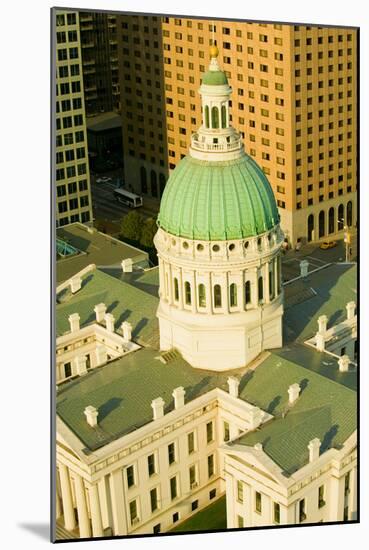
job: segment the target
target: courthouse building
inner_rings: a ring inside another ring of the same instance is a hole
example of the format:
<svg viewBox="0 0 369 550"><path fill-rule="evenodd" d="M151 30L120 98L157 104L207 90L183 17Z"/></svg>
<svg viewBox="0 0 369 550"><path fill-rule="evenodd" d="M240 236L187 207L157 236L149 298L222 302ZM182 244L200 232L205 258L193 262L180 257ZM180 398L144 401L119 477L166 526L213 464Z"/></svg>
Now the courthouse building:
<svg viewBox="0 0 369 550"><path fill-rule="evenodd" d="M212 47L210 64L200 88L204 116L199 130L192 137L189 155L178 164L164 190L155 240L159 257L159 268L147 269L123 261L122 267L105 268L90 264L57 287L56 383L57 455L55 512L58 538L147 534L189 529L188 522L195 514L225 497L227 528L356 520L357 511L356 372L356 266L352 264L327 264L282 285L280 254L283 237L276 203L266 175L244 149L241 135L230 125L230 89L226 75L218 65L218 48Z"/></svg>

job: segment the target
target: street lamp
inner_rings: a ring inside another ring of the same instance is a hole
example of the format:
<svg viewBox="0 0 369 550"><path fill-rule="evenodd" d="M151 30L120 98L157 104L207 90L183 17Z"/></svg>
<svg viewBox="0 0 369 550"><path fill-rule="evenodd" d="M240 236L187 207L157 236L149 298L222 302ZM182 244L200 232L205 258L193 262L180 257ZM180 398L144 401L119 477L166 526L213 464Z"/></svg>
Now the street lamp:
<svg viewBox="0 0 369 550"><path fill-rule="evenodd" d="M350 255L350 251L349 251L351 240L351 236L347 225L344 225L343 230L344 228L344 233L345 253L345 262L348 263L350 259L349 257ZM344 223L344 219L340 218L342 219L338 219L337 221Z"/></svg>

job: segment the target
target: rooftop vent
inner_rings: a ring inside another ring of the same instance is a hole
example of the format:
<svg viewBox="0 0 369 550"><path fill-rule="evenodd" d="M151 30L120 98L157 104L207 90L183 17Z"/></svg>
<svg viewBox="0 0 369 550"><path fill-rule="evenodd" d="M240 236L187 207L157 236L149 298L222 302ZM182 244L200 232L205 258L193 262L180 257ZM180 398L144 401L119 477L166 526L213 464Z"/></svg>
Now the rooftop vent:
<svg viewBox="0 0 369 550"><path fill-rule="evenodd" d="M85 408L84 413L86 417L87 423L92 427L96 427L97 423L98 411L94 406L90 405Z"/></svg>

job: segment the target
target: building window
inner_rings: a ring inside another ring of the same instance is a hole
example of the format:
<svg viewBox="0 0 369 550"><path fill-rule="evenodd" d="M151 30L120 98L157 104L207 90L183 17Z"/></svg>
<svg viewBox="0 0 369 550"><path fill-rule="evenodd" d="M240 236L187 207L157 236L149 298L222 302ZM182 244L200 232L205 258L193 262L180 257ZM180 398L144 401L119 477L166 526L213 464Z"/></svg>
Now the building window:
<svg viewBox="0 0 369 550"><path fill-rule="evenodd" d="M134 500L129 503L130 517L131 525L132 525L138 522L138 517L137 502L138 501Z"/></svg>
<svg viewBox="0 0 369 550"><path fill-rule="evenodd" d="M208 443L212 442L214 437L213 434L213 422L211 421L206 424L206 429L207 443Z"/></svg>
<svg viewBox="0 0 369 550"><path fill-rule="evenodd" d="M324 485L323 485L319 487L318 492L318 508L322 508L325 504L324 495Z"/></svg>
<svg viewBox="0 0 369 550"><path fill-rule="evenodd" d="M209 500L211 500L215 498L216 496L216 488L212 489L209 493Z"/></svg>
<svg viewBox="0 0 369 550"><path fill-rule="evenodd" d="M269 271L269 295L271 300L273 300L274 296L274 279L273 272L271 271Z"/></svg>
<svg viewBox="0 0 369 550"><path fill-rule="evenodd" d="M189 469L189 474L190 488L191 490L195 488L197 486L196 479L196 469L195 465L192 465Z"/></svg>
<svg viewBox="0 0 369 550"><path fill-rule="evenodd" d="M262 496L260 492L255 492L255 511L260 514L261 514L262 510Z"/></svg>
<svg viewBox="0 0 369 550"><path fill-rule="evenodd" d="M215 284L214 287L213 291L214 293L214 307L217 308L223 307L222 306L221 287L219 284Z"/></svg>
<svg viewBox="0 0 369 550"><path fill-rule="evenodd" d="M273 507L274 523L279 524L280 522L280 504L275 502L274 503Z"/></svg>
<svg viewBox="0 0 369 550"><path fill-rule="evenodd" d="M352 225L352 201L349 201L347 204L347 224L350 228Z"/></svg>
<svg viewBox="0 0 369 550"><path fill-rule="evenodd" d="M328 216L328 233L330 234L334 233L335 229L335 212L334 207L332 207L329 209Z"/></svg>
<svg viewBox="0 0 369 550"><path fill-rule="evenodd" d="M195 450L195 436L194 432L190 432L187 436L188 448L188 454L192 454Z"/></svg>
<svg viewBox="0 0 369 550"><path fill-rule="evenodd" d="M243 528L244 526L244 518L242 516L238 515L237 516L237 520L238 528Z"/></svg>
<svg viewBox="0 0 369 550"><path fill-rule="evenodd" d="M325 213L324 211L320 211L319 216L319 238L323 237L325 234Z"/></svg>
<svg viewBox="0 0 369 550"><path fill-rule="evenodd" d="M191 287L190 282L186 281L185 284L185 301L186 305L191 305Z"/></svg>
<svg viewBox="0 0 369 550"><path fill-rule="evenodd" d="M344 482L344 495L347 496L350 492L350 472L349 472L345 475Z"/></svg>
<svg viewBox="0 0 369 550"><path fill-rule="evenodd" d="M157 488L152 488L154 489L150 490L150 495L151 511L154 512L158 509L158 497Z"/></svg>
<svg viewBox="0 0 369 550"><path fill-rule="evenodd" d="M155 456L156 455L152 454L148 456L148 473L150 477L156 473L156 469Z"/></svg>
<svg viewBox="0 0 369 550"><path fill-rule="evenodd" d="M232 307L236 307L237 305L237 285L234 283L233 282L230 286L230 306Z"/></svg>
<svg viewBox="0 0 369 550"><path fill-rule="evenodd" d="M211 478L214 474L214 455L212 454L213 455L209 455L207 459L208 467L208 478Z"/></svg>
<svg viewBox="0 0 369 550"><path fill-rule="evenodd" d="M196 500L192 502L191 505L191 510L193 511L197 509L198 507L198 500Z"/></svg>
<svg viewBox="0 0 369 550"><path fill-rule="evenodd" d="M72 374L71 363L69 362L64 364L64 368L65 378L67 378L71 376Z"/></svg>
<svg viewBox="0 0 369 550"><path fill-rule="evenodd" d="M311 242L313 238L314 232L314 216L315 215L311 214L308 216L307 225L307 238L308 242Z"/></svg>
<svg viewBox="0 0 369 550"><path fill-rule="evenodd" d="M178 301L179 299L179 289L178 278L175 277L174 280L174 297L175 301Z"/></svg>
<svg viewBox="0 0 369 550"><path fill-rule="evenodd" d="M230 432L229 423L225 421L223 423L223 438L224 442L226 442L230 440Z"/></svg>
<svg viewBox="0 0 369 550"><path fill-rule="evenodd" d="M212 126L212 128L218 128L219 126L219 113L218 108L214 106L211 110Z"/></svg>
<svg viewBox="0 0 369 550"><path fill-rule="evenodd" d="M299 501L299 522L303 522L306 518L306 512L305 503L305 499L303 499Z"/></svg>
<svg viewBox="0 0 369 550"><path fill-rule="evenodd" d="M168 459L169 465L173 464L174 463L176 459L175 452L175 445L176 444L172 443L168 445Z"/></svg>
<svg viewBox="0 0 369 550"><path fill-rule="evenodd" d="M245 301L246 305L250 303L251 303L251 283L250 281L246 281L245 286Z"/></svg>
<svg viewBox="0 0 369 550"><path fill-rule="evenodd" d="M258 279L258 300L259 302L263 301L263 278L261 275Z"/></svg>
<svg viewBox="0 0 369 550"><path fill-rule="evenodd" d="M198 295L199 307L206 307L206 293L205 286L202 282L198 287Z"/></svg>
<svg viewBox="0 0 369 550"><path fill-rule="evenodd" d="M244 501L243 485L242 481L238 480L237 481L237 500L239 503L243 503Z"/></svg>
<svg viewBox="0 0 369 550"><path fill-rule="evenodd" d="M177 477L175 476L171 478L170 479L170 492L171 498L173 501L176 497L177 498L178 493L177 492Z"/></svg>
<svg viewBox="0 0 369 550"><path fill-rule="evenodd" d="M128 488L129 488L135 485L135 483L134 468L132 464L131 466L127 467L126 472L127 484Z"/></svg>

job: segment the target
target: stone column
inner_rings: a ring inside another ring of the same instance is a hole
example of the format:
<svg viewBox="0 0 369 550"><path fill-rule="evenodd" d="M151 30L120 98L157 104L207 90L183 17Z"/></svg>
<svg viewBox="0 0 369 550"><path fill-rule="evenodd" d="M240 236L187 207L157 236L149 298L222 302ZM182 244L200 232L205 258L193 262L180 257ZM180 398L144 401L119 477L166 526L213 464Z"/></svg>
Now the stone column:
<svg viewBox="0 0 369 550"><path fill-rule="evenodd" d="M77 474L74 476L75 482L75 488L78 517L79 528L80 534L80 538L87 538L91 537L90 521L88 516L86 498L84 483L82 477Z"/></svg>
<svg viewBox="0 0 369 550"><path fill-rule="evenodd" d="M191 309L193 313L197 313L197 288L196 277L196 273L197 272L193 271L191 277L192 296L191 297Z"/></svg>
<svg viewBox="0 0 369 550"><path fill-rule="evenodd" d="M101 514L99 497L97 484L92 484L89 489L89 496L90 506L92 525L92 533L93 537L99 537L103 536L103 530Z"/></svg>
<svg viewBox="0 0 369 550"><path fill-rule="evenodd" d="M58 472L56 472L55 494L55 500L56 498L55 505L55 516L57 520L62 514L61 496L60 487L60 483L59 479Z"/></svg>
<svg viewBox="0 0 369 550"><path fill-rule="evenodd" d="M110 492L111 498L111 503L113 519L113 535L126 535L128 532L126 515L125 510L125 500L124 495L122 475L122 471L119 469L112 472L109 477Z"/></svg>
<svg viewBox="0 0 369 550"><path fill-rule="evenodd" d="M67 466L60 462L59 467L60 479L62 499L63 504L64 520L65 528L70 531L74 530L76 526L76 523L72 498L71 488L68 469Z"/></svg>
<svg viewBox="0 0 369 550"><path fill-rule="evenodd" d="M164 298L165 299L166 298L165 293L164 272L164 263L161 257L159 257L159 297L163 299Z"/></svg>
<svg viewBox="0 0 369 550"><path fill-rule="evenodd" d="M349 519L354 520L358 519L357 518L357 504L358 506L357 499L357 467L355 466L351 471L351 475L350 473L351 479L351 491L349 497Z"/></svg>
<svg viewBox="0 0 369 550"><path fill-rule="evenodd" d="M257 309L258 307L258 270L256 266L254 269L253 280L254 281L250 280L251 284L251 292L252 294L251 299L252 297L251 303L253 307Z"/></svg>
<svg viewBox="0 0 369 550"><path fill-rule="evenodd" d="M211 273L210 271L207 275L207 282L205 283L205 287L206 307L207 313L211 314L213 312L212 303L212 286L211 277Z"/></svg>
<svg viewBox="0 0 369 550"><path fill-rule="evenodd" d="M277 268L278 256L275 256L273 260L274 279L274 296L277 297L278 295L278 270Z"/></svg>

